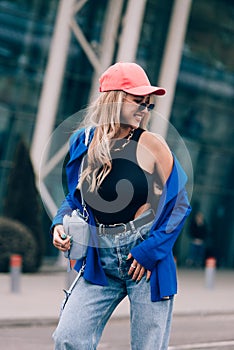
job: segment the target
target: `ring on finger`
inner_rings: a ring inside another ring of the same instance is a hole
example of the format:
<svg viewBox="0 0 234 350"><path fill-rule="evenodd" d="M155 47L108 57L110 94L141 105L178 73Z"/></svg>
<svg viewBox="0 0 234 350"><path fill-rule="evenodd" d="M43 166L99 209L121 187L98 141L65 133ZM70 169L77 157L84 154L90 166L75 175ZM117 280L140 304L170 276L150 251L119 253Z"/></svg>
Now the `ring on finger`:
<svg viewBox="0 0 234 350"><path fill-rule="evenodd" d="M135 267L132 263L131 266L133 269L136 269L136 265Z"/></svg>

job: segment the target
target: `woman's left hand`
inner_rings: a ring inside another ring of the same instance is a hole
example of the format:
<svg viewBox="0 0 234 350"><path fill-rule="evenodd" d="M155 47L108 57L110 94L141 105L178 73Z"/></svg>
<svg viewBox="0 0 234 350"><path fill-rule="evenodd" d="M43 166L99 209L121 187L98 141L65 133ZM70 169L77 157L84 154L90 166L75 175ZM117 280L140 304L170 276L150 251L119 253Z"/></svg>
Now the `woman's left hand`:
<svg viewBox="0 0 234 350"><path fill-rule="evenodd" d="M150 278L151 274L151 271L147 270L139 263L135 259L133 260L128 272L129 275L132 275L132 280L138 282L141 280L145 273L146 271L146 281L148 282ZM126 260L133 258L131 253L130 252Z"/></svg>

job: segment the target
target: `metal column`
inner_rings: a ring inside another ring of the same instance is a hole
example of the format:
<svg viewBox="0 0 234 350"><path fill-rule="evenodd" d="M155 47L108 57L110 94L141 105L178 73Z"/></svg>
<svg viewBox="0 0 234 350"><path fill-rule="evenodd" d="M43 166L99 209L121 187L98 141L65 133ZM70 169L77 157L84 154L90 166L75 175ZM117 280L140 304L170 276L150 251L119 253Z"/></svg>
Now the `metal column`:
<svg viewBox="0 0 234 350"><path fill-rule="evenodd" d="M181 59L184 42L187 26L192 0L175 0L171 19L169 28L168 35L161 67L159 79L159 86L166 88L167 92L166 96L162 98L158 97L157 100L157 110L162 116L166 121L169 121L171 112L172 105L174 97L177 79L180 66ZM151 129L152 131L160 134L165 138L167 134L168 123L164 123L160 122L160 118L152 118Z"/></svg>
<svg viewBox="0 0 234 350"><path fill-rule="evenodd" d="M59 8L53 36L43 85L32 143L31 150L31 155L37 179L38 185L40 180L40 191L49 213L53 217L57 210L56 205L44 182L46 177L67 153L68 145L64 145L55 153L51 159L48 159L45 148L54 128L58 103L61 91L64 74L65 66L69 48L70 37L72 32L84 51L94 70L94 76L91 90L92 94L98 92L98 80L100 73L106 69L112 62L122 10L123 0L116 1L112 0L109 1L102 35L100 59L97 55L91 44L89 43L75 19L75 16L80 10L89 0L60 0ZM40 162L43 154L43 165L40 172Z"/></svg>
<svg viewBox="0 0 234 350"><path fill-rule="evenodd" d="M40 163L43 151L53 129L61 90L67 56L69 45L71 32L70 29L70 19L72 14L72 10L75 0L60 0L54 32L50 48L49 57L44 79L38 110L31 148L31 156L35 173L38 179L40 167Z"/></svg>
<svg viewBox="0 0 234 350"><path fill-rule="evenodd" d="M145 7L146 5L146 0L129 0L125 16L123 20L123 30L120 39L120 45L118 50L117 61L126 61L131 62L135 61L136 54L141 30Z"/></svg>
<svg viewBox="0 0 234 350"><path fill-rule="evenodd" d="M99 89L99 78L103 71L109 67L112 63L114 52L116 46L118 30L121 19L121 16L123 4L123 0L109 0L108 7L102 32L101 48L100 61L100 69L96 70L94 73L89 99L91 101L97 97Z"/></svg>

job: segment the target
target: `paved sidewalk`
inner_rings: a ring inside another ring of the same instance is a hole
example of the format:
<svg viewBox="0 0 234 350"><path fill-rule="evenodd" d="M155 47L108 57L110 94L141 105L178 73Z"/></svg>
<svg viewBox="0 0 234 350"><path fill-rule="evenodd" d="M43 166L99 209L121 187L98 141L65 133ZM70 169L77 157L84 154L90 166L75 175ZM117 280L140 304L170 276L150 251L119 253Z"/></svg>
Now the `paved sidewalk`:
<svg viewBox="0 0 234 350"><path fill-rule="evenodd" d="M30 323L40 323L57 322L59 312L59 308L63 298L63 289L67 288L70 278L66 271L47 267L35 274L22 274L20 280L20 293L11 293L11 274L0 274L0 325ZM207 288L205 281L205 274L204 270L200 270L178 269L179 292L175 299L174 314L209 313L234 313L234 303L233 299L234 291L234 270L217 270L215 274L214 285L213 289ZM119 306L112 317L127 317L129 313L129 305L126 298Z"/></svg>

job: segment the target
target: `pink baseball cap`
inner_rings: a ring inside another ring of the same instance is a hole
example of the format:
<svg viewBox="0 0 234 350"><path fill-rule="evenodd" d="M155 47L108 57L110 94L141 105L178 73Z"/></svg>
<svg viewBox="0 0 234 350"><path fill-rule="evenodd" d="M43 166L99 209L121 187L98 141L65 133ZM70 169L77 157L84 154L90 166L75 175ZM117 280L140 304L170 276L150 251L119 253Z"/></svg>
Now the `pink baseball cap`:
<svg viewBox="0 0 234 350"><path fill-rule="evenodd" d="M121 90L127 93L139 96L144 96L149 94L162 95L166 94L166 90L163 88L151 85L149 80L144 70L136 63L118 62L107 69L101 76L99 80L100 84L100 92L103 92L117 90Z"/></svg>

